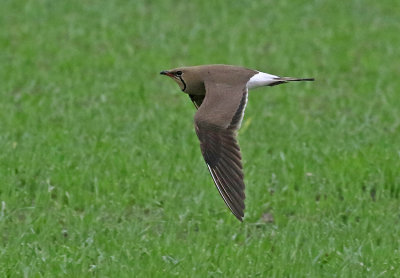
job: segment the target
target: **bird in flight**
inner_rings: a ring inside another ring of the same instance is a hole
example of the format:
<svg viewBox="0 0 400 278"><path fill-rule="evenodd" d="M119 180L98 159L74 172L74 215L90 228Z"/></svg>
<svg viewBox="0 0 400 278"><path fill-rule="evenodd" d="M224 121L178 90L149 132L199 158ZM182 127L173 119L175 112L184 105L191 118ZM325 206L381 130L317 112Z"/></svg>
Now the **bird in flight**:
<svg viewBox="0 0 400 278"><path fill-rule="evenodd" d="M201 151L209 171L220 194L228 207L238 220L242 221L244 214L245 187L240 148L236 137L242 121L248 98L248 90L262 86L273 86L294 81L314 81L314 78L302 78L282 77L238 66L226 65L203 65L199 66L182 67L159 72L173 79L179 86L184 93L188 94L197 111L194 117L195 130L199 140Z"/></svg>

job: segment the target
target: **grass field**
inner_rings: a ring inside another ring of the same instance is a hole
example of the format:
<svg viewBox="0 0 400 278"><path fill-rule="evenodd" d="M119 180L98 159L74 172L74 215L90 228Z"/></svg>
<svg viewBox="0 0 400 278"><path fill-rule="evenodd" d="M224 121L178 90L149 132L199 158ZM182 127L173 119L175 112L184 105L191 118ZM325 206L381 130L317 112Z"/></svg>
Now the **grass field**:
<svg viewBox="0 0 400 278"><path fill-rule="evenodd" d="M114 0L100 1L2 0L0 15L0 277L389 277L400 276L400 66L400 1L334 1L228 1ZM241 65L278 75L317 78L315 83L295 83L252 91L239 137L245 170L246 202L245 221L241 223L229 212L214 186L202 158L192 122L195 109L187 96L182 94L176 84L158 73L163 70L179 66L219 63Z"/></svg>

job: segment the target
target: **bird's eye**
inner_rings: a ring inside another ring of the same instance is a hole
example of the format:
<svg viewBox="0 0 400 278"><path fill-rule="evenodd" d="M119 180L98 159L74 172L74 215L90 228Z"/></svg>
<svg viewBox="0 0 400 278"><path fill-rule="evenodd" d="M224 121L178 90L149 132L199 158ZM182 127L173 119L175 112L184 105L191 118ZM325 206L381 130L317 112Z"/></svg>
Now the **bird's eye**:
<svg viewBox="0 0 400 278"><path fill-rule="evenodd" d="M177 76L181 76L182 75L182 71L177 71L176 74Z"/></svg>

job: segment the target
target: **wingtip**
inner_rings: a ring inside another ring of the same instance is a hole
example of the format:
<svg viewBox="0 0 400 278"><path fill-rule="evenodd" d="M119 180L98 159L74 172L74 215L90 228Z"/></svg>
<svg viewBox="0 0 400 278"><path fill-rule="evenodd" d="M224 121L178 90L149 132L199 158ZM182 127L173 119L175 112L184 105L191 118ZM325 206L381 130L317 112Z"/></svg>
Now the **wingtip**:
<svg viewBox="0 0 400 278"><path fill-rule="evenodd" d="M239 212L240 214L235 213L233 210L231 210L232 214L241 222L243 222L244 215L244 211L241 211Z"/></svg>

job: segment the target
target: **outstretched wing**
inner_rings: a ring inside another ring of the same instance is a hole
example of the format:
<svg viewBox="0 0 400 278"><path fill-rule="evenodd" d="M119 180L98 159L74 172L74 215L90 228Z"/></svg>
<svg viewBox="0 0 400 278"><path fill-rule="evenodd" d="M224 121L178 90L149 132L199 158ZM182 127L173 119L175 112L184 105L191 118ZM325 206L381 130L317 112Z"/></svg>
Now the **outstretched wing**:
<svg viewBox="0 0 400 278"><path fill-rule="evenodd" d="M203 156L209 170L216 186L219 192L226 204L235 216L241 221L244 215L245 184L244 184L240 149L236 137L237 131L240 127L247 101L248 92L246 87L240 88L235 87L224 84L206 84L206 95L195 116L195 127L196 133L200 141L200 145Z"/></svg>

